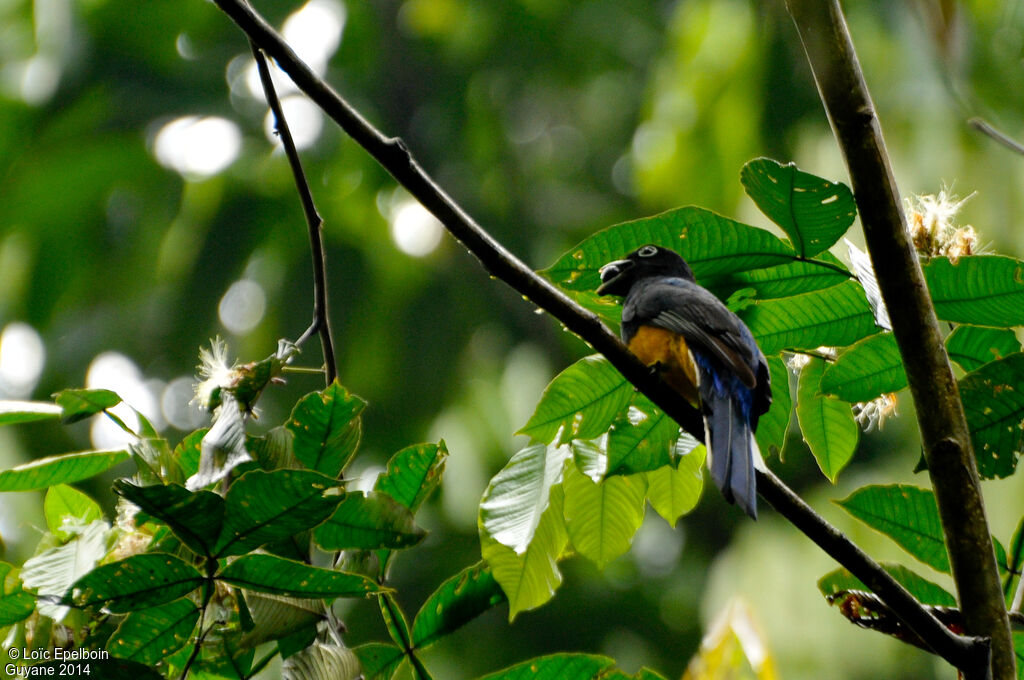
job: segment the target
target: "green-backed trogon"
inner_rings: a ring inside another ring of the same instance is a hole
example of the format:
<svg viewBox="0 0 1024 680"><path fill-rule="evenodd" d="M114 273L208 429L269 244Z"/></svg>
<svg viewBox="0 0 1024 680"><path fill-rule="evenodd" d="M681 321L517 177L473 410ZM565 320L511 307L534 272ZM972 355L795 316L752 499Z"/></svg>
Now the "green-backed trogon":
<svg viewBox="0 0 1024 680"><path fill-rule="evenodd" d="M766 360L746 325L715 296L697 283L685 260L672 250L647 244L621 259L607 264L600 269L602 283L597 294L624 296L621 331L624 342L644 363L655 368L668 384L701 410L704 419L709 466L713 480L728 501L737 503L747 514L757 519L755 467L763 465L754 434L759 417L771 404L770 379Z"/></svg>

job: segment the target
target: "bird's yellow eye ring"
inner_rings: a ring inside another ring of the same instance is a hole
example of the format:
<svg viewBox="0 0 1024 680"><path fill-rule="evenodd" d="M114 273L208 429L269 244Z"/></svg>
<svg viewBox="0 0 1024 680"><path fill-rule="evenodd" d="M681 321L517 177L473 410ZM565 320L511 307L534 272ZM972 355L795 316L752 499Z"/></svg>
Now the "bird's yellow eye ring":
<svg viewBox="0 0 1024 680"><path fill-rule="evenodd" d="M636 253L641 257L651 257L655 255L658 251L657 247L652 245L648 245L640 248Z"/></svg>

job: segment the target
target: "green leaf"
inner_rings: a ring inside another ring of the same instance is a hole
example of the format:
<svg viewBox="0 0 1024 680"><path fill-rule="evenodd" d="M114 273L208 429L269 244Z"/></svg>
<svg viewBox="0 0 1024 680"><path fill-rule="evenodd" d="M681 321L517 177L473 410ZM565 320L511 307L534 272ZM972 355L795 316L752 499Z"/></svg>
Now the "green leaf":
<svg viewBox="0 0 1024 680"><path fill-rule="evenodd" d="M54 394L55 403L62 408L61 418L66 425L77 422L113 407L122 402L121 397L112 391L104 389L68 389Z"/></svg>
<svg viewBox="0 0 1024 680"><path fill-rule="evenodd" d="M197 554L212 556L224 522L225 506L224 499L215 493L203 490L193 492L178 484L141 486L134 485L124 480L114 481L114 491L141 508L144 512L165 523L182 542Z"/></svg>
<svg viewBox="0 0 1024 680"><path fill-rule="evenodd" d="M564 485L564 515L567 532L575 550L597 564L603 570L609 563L629 550L633 537L643 520L646 483L643 476L615 476L596 483L571 465L566 474Z"/></svg>
<svg viewBox="0 0 1024 680"><path fill-rule="evenodd" d="M762 212L782 228L790 238L795 250L803 257L811 257L831 247L845 233L856 217L857 212L852 193L844 184L831 182L799 170L792 163L783 165L766 157L747 162L741 172L741 184Z"/></svg>
<svg viewBox="0 0 1024 680"><path fill-rule="evenodd" d="M950 565L946 551L936 502L932 491L909 485L873 486L862 487L837 503L849 513L869 526L891 538L915 558L941 572L949 573Z"/></svg>
<svg viewBox="0 0 1024 680"><path fill-rule="evenodd" d="M388 462L386 470L378 477L374 489L385 493L415 514L423 502L440 483L448 453L444 441L437 444L428 443L409 446L395 453Z"/></svg>
<svg viewBox="0 0 1024 680"><path fill-rule="evenodd" d="M598 269L609 261L622 258L627 253L645 244L652 243L675 250L688 262L698 280L707 277L786 263L794 259L795 253L789 245L768 231L740 223L699 207L687 206L652 216L612 226L589 237L558 259L555 264L540 273L568 291L594 291L600 284Z"/></svg>
<svg viewBox="0 0 1024 680"><path fill-rule="evenodd" d="M216 578L231 585L260 592L299 598L312 598L363 597L381 592L382 588L365 576L316 567L272 555L262 554L248 554L237 558L218 573Z"/></svg>
<svg viewBox="0 0 1024 680"><path fill-rule="evenodd" d="M893 335L887 332L867 337L840 353L836 361L823 370L820 389L822 393L835 395L847 402L868 402L885 393L895 392L907 386L907 378L900 353Z"/></svg>
<svg viewBox="0 0 1024 680"><path fill-rule="evenodd" d="M821 346L845 346L879 331L861 285L853 280L832 287L795 296L769 300L760 300L740 312L765 355L777 354L783 350L813 349Z"/></svg>
<svg viewBox="0 0 1024 680"><path fill-rule="evenodd" d="M634 393L631 405L612 425L607 437L607 475L625 475L653 470L675 463L676 458L676 443L680 436L679 425L640 393ZM696 442L690 438L695 447Z"/></svg>
<svg viewBox="0 0 1024 680"><path fill-rule="evenodd" d="M59 418L63 411L59 406L46 402L23 401L13 400L0 400L0 426L4 425L19 424Z"/></svg>
<svg viewBox="0 0 1024 680"><path fill-rule="evenodd" d="M922 265L937 315L940 320L967 324L1005 328L1024 325L1024 261L1008 257L992 255L961 256L955 264L947 257L935 257Z"/></svg>
<svg viewBox="0 0 1024 680"><path fill-rule="evenodd" d="M1021 351L1021 344L1013 330L960 325L946 339L946 347L951 360L955 361L966 371L972 371L989 362Z"/></svg>
<svg viewBox="0 0 1024 680"><path fill-rule="evenodd" d="M188 643L199 617L199 611L195 604L185 597L166 604L131 613L122 621L107 643L107 649L113 657L129 659L145 664L155 665Z"/></svg>
<svg viewBox="0 0 1024 680"><path fill-rule="evenodd" d="M215 549L216 556L221 557L245 553L266 544L282 540L318 525L329 517L344 498L342 494L328 492L339 487L343 482L311 471L299 470L278 470L271 472L253 470L246 473L233 483L227 494L223 527Z"/></svg>
<svg viewBox="0 0 1024 680"><path fill-rule="evenodd" d="M640 669L632 676L633 680L667 680L663 675L645 667Z"/></svg>
<svg viewBox="0 0 1024 680"><path fill-rule="evenodd" d="M29 491L42 489L59 484L68 484L92 477L107 470L130 457L129 451L124 450L98 450L59 455L37 459L28 463L0 472L0 491Z"/></svg>
<svg viewBox="0 0 1024 680"><path fill-rule="evenodd" d="M183 482L198 472L201 455L201 444L203 439L210 430L207 428L202 428L187 435L174 449L173 458L177 463L181 472L181 479L174 480Z"/></svg>
<svg viewBox="0 0 1024 680"><path fill-rule="evenodd" d="M615 665L613 660L602 656L574 653L559 653L548 656L536 658L483 677L478 680L598 680Z"/></svg>
<svg viewBox="0 0 1024 680"><path fill-rule="evenodd" d="M505 595L484 562L480 562L463 570L443 583L427 600L419 610L412 627L412 642L418 648L423 648L458 629L481 614L506 600Z"/></svg>
<svg viewBox="0 0 1024 680"><path fill-rule="evenodd" d="M784 446L792 417L793 401L790 389L789 370L781 356L771 356L767 358L772 394L772 403L768 411L760 416L756 432L756 440L761 451L766 455L774 453L780 455Z"/></svg>
<svg viewBox="0 0 1024 680"><path fill-rule="evenodd" d="M63 484L59 484L50 488L47 492L44 499L44 513L49 531L63 541L69 540L73 534L65 529L64 525L69 522L78 525L86 525L103 518L102 510L99 505L87 495L69 486Z"/></svg>
<svg viewBox="0 0 1024 680"><path fill-rule="evenodd" d="M1013 644L1015 653L1017 670L1017 676L1018 680L1024 679L1024 632L1018 632L1014 631L1012 635Z"/></svg>
<svg viewBox="0 0 1024 680"><path fill-rule="evenodd" d="M527 447L513 456L505 467L493 478L485 491L479 507L479 523L491 538L521 554L531 542L542 517L550 506L551 489L561 478L569 454L565 447L550 447L540 444Z"/></svg>
<svg viewBox="0 0 1024 680"><path fill-rule="evenodd" d="M856 448L859 436L859 430L855 421L850 404L836 398L822 395L820 386L825 366L824 360L816 357L811 357L800 373L798 380L796 413L804 439L826 477L834 484L839 473L851 458Z"/></svg>
<svg viewBox="0 0 1024 680"><path fill-rule="evenodd" d="M1017 353L989 363L963 377L958 383L978 465L979 474L984 478L1005 477L1013 473L1019 456L1024 452L1024 353Z"/></svg>
<svg viewBox="0 0 1024 680"><path fill-rule="evenodd" d="M13 565L5 562L0 562L0 628L4 628L28 617L35 609L35 597L30 593L25 591L19 577L17 568Z"/></svg>
<svg viewBox="0 0 1024 680"><path fill-rule="evenodd" d="M1009 597L1011 592L1010 587L1013 582L1013 575L1019 575L1021 572L1021 567L1024 562L1024 517L1022 517L1012 537L1010 550L1007 556L1007 565L1006 572L1011 575L1004 582L1004 596Z"/></svg>
<svg viewBox="0 0 1024 680"><path fill-rule="evenodd" d="M366 404L362 399L349 393L336 381L322 392L309 393L297 403L286 426L294 435L293 447L295 455L305 467L336 478L354 455L360 439L361 423L359 416Z"/></svg>
<svg viewBox="0 0 1024 680"><path fill-rule="evenodd" d="M826 252L811 261L800 261L730 274L723 277L703 280L702 285L714 291L750 288L754 291L754 297L762 300L787 297L835 286L851 279L852 275L841 261L830 253Z"/></svg>
<svg viewBox="0 0 1024 680"><path fill-rule="evenodd" d="M165 553L147 553L136 555L98 567L75 582L64 598L65 602L80 607L101 605L116 613L124 613L168 603L185 595L199 587L204 581L203 575L194 567L177 556Z"/></svg>
<svg viewBox="0 0 1024 680"><path fill-rule="evenodd" d="M562 578L557 566L557 562L568 542L563 516L563 496L561 485L551 489L551 502L541 518L532 539L521 554L491 538L481 526L481 552L495 579L501 586L509 602L509 620L513 621L518 613L539 607L549 601L561 583Z"/></svg>
<svg viewBox="0 0 1024 680"><path fill-rule="evenodd" d="M390 592L385 594L377 600L387 629L393 641L404 650L412 646L411 630L404 612Z"/></svg>
<svg viewBox="0 0 1024 680"><path fill-rule="evenodd" d="M390 680L401 664L404 659L404 652L394 645L390 644L372 642L352 648L359 660L363 675L366 680Z"/></svg>
<svg viewBox="0 0 1024 680"><path fill-rule="evenodd" d="M315 540L320 547L326 550L337 550L356 549L370 550L383 548L394 549L406 548L416 544L424 538L426 532L414 524L412 513L386 494L374 492L365 496L361 491L347 494L334 513L314 531Z"/></svg>
<svg viewBox="0 0 1024 680"><path fill-rule="evenodd" d="M602 355L591 355L576 362L557 375L546 388L534 413L526 424L517 434L524 434L541 443L565 444L574 438L592 439L606 432L633 396L634 388Z"/></svg>
<svg viewBox="0 0 1024 680"><path fill-rule="evenodd" d="M647 485L647 500L659 515L674 527L682 516L695 508L701 496L703 485L703 464L706 450L702 447L698 447L680 459L677 467L668 466L646 473Z"/></svg>
<svg viewBox="0 0 1024 680"><path fill-rule="evenodd" d="M935 606L953 607L957 606L956 598L940 586L928 580L902 565L883 563L883 567L893 578L907 589L921 604ZM821 577L817 584L819 590L826 598L844 590L854 590L871 591L864 584L845 568L839 568Z"/></svg>

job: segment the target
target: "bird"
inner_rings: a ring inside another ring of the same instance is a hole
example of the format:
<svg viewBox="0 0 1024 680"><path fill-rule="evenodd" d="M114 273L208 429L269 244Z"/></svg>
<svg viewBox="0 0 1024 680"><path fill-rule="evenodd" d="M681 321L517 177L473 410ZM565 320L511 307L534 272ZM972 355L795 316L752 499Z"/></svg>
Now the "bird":
<svg viewBox="0 0 1024 680"><path fill-rule="evenodd" d="M623 296L621 336L625 344L645 364L660 375L665 382L701 411L705 427L705 440L711 477L727 501L734 503L755 520L757 516L756 468L764 465L754 434L760 417L771 405L771 387L767 362L747 325L712 293L698 284L690 267L676 251L649 243L599 269L601 283L596 294Z"/></svg>

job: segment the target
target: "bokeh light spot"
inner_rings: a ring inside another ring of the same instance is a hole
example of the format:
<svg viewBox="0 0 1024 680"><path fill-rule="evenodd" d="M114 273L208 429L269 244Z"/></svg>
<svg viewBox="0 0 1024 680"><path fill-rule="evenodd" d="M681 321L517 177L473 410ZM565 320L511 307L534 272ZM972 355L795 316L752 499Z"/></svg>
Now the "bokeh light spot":
<svg viewBox="0 0 1024 680"><path fill-rule="evenodd" d="M290 95L281 99L281 106L295 145L297 149L304 149L313 145L321 133L323 126L323 119L321 111L317 106L301 95ZM273 112L268 111L264 123L265 132L269 141L276 142L275 123Z"/></svg>
<svg viewBox="0 0 1024 680"><path fill-rule="evenodd" d="M253 329L262 319L266 310L266 297L262 287L252 279L240 279L230 286L221 299L218 310L220 320L226 329L235 334L244 334Z"/></svg>
<svg viewBox="0 0 1024 680"><path fill-rule="evenodd" d="M155 137L154 152L159 164L178 172L189 179L201 179L215 175L227 168L240 155L242 139L238 126L230 120L212 116L188 116L173 120L162 127Z"/></svg>
<svg viewBox="0 0 1024 680"><path fill-rule="evenodd" d="M12 322L7 325L0 334L0 395L15 398L24 398L31 394L37 383L45 363L45 348L39 333L31 326L22 322Z"/></svg>
<svg viewBox="0 0 1024 680"><path fill-rule="evenodd" d="M328 61L340 44L346 16L345 6L335 0L311 0L301 8L288 17L282 27L282 35L285 41L294 48L298 56L319 74L322 75Z"/></svg>
<svg viewBox="0 0 1024 680"><path fill-rule="evenodd" d="M90 364L86 374L86 387L92 389L106 389L114 391L124 400L109 411L123 420L127 426L138 431L139 421L133 409L137 409L159 429L162 419L155 396L145 381L140 370L132 360L120 353L110 351L96 356ZM93 420L90 432L93 445L100 450L122 447L134 442L134 438L105 415L97 415Z"/></svg>
<svg viewBox="0 0 1024 680"><path fill-rule="evenodd" d="M191 431L201 426L207 421L207 417L203 410L193 401L195 394L194 386L195 378L191 376L179 376L168 383L162 391L160 401L161 410L166 421L175 428L185 431Z"/></svg>
<svg viewBox="0 0 1024 680"><path fill-rule="evenodd" d="M443 231L443 225L417 201L411 199L400 203L391 212L391 236L397 247L406 254L417 257L424 257L434 251L440 243Z"/></svg>

